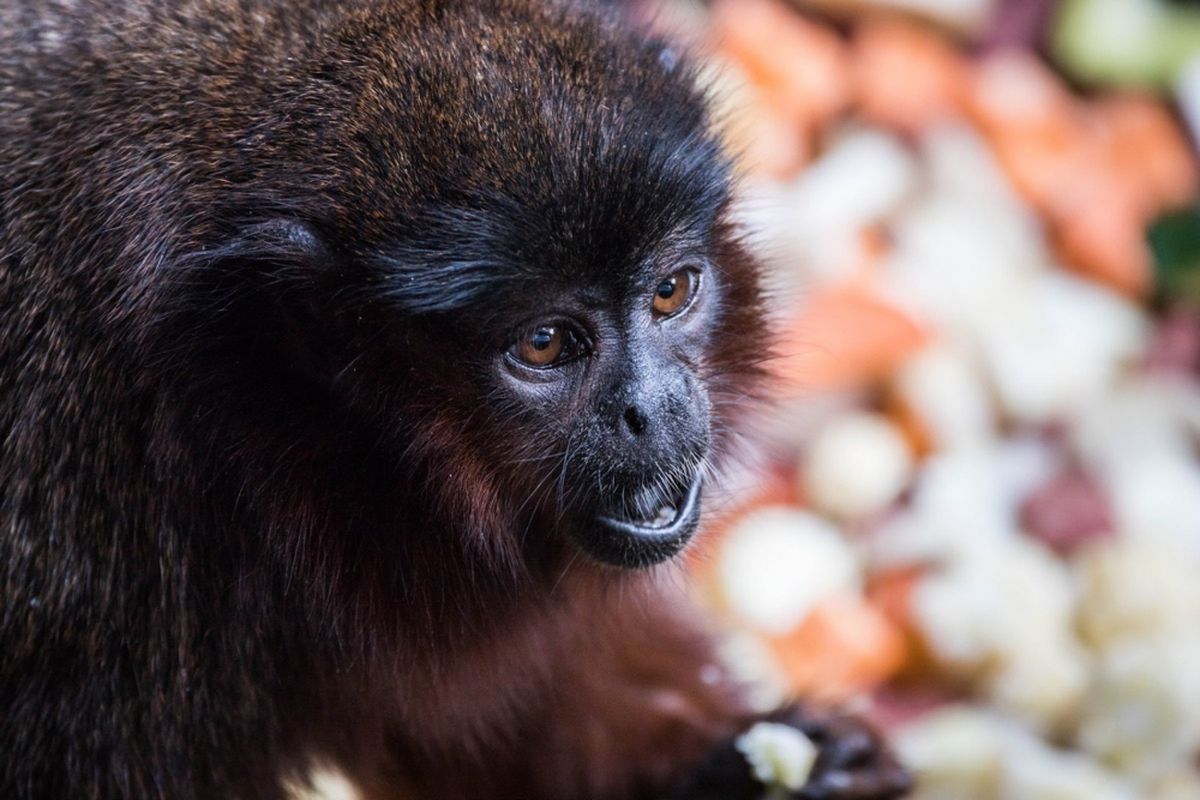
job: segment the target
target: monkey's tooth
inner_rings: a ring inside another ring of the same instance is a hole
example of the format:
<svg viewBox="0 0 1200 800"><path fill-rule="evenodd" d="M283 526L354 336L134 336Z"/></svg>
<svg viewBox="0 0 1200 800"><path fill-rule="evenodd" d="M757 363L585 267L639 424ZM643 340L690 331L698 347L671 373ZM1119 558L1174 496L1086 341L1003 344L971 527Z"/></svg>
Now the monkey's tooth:
<svg viewBox="0 0 1200 800"><path fill-rule="evenodd" d="M652 527L664 527L670 524L677 516L677 509L671 505L662 505L651 523Z"/></svg>

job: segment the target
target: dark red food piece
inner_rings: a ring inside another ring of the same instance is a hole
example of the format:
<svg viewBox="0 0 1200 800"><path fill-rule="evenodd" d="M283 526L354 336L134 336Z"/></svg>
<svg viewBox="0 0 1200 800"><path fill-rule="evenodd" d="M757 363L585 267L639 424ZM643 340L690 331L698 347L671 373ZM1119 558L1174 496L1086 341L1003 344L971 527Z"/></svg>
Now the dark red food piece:
<svg viewBox="0 0 1200 800"><path fill-rule="evenodd" d="M1103 488L1090 476L1079 471L1069 471L1060 475L1033 493L1022 505L1020 519L1025 531L1061 555L1067 555L1091 541L1112 536L1114 528L1111 503Z"/></svg>
<svg viewBox="0 0 1200 800"><path fill-rule="evenodd" d="M1200 374L1200 311L1181 307L1168 312L1158 325L1146 356L1146 367L1149 371L1167 374Z"/></svg>

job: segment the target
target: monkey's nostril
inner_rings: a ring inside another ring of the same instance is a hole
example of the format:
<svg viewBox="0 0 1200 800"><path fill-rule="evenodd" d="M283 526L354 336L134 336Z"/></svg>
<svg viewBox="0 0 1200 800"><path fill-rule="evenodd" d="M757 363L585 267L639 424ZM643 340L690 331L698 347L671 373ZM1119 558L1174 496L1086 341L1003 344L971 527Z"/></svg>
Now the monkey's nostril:
<svg viewBox="0 0 1200 800"><path fill-rule="evenodd" d="M645 430L647 426L647 420L643 413L635 406L629 406L625 411L624 416L625 422L630 432L636 435L641 435Z"/></svg>

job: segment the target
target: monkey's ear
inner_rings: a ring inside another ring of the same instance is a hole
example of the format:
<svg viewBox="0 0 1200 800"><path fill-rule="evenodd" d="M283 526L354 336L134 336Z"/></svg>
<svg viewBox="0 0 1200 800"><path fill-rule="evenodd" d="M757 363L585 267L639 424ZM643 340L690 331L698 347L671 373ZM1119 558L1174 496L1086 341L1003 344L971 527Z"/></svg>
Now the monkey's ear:
<svg viewBox="0 0 1200 800"><path fill-rule="evenodd" d="M196 253L188 269L190 290L187 302L192 323L209 329L209 333L223 340L234 339L281 367L310 379L320 379L332 369L330 326L334 312L329 301L337 292L334 284L339 258L313 225L293 219L275 219L245 226L219 246Z"/></svg>
<svg viewBox="0 0 1200 800"><path fill-rule="evenodd" d="M262 301L258 309L264 341L270 343L286 368L308 380L324 384L331 380L338 369L337 338L334 334L336 311L330 304L331 296L338 292L333 281L337 259L331 249L311 225L292 220L272 220L246 232L250 255L242 257L257 258L256 271L269 279L262 289Z"/></svg>

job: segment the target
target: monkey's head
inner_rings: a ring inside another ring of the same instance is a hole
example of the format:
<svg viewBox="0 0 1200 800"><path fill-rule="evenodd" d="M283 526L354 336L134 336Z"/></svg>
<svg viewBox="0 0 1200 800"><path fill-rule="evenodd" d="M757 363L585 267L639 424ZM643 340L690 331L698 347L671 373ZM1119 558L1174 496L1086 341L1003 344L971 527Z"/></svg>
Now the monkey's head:
<svg viewBox="0 0 1200 800"><path fill-rule="evenodd" d="M728 222L730 174L691 71L673 50L641 40L598 18L536 3L450 4L381 21L367 17L342 32L293 90L291 103L310 107L303 127L279 133L278 174L270 180L297 192L290 222L260 224L240 249L274 254L262 291L280 311L253 375L279 396L300 391L313 417L295 429L357 442L387 477L373 477L376 537L453 537L506 564L557 563L579 549L602 563L630 568L649 566L676 554L696 531L713 465L727 448L736 407L746 394L765 349L756 272ZM434 529L380 532L394 501L398 525L415 509ZM301 159L293 151L299 139L312 150Z"/></svg>

